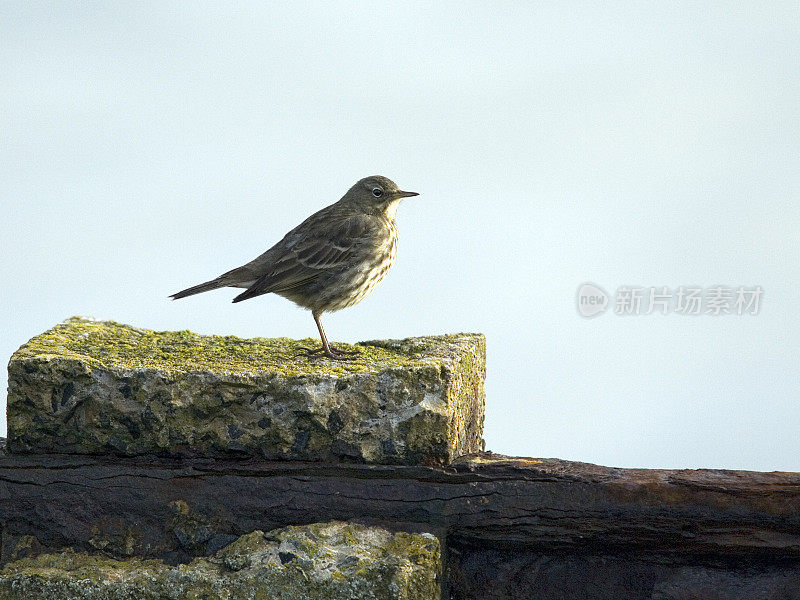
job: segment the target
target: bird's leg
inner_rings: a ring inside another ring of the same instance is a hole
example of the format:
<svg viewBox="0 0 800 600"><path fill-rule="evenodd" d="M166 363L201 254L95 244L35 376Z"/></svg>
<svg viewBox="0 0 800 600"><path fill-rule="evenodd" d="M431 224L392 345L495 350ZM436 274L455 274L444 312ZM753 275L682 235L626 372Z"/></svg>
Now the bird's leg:
<svg viewBox="0 0 800 600"><path fill-rule="evenodd" d="M303 351L308 358L319 357L323 355L333 360L345 361L349 360L353 360L355 356L360 353L357 351L346 351L338 349L330 345L328 341L320 319L320 313L313 311L312 314L317 325L322 343L322 348L314 350L302 347L298 349Z"/></svg>

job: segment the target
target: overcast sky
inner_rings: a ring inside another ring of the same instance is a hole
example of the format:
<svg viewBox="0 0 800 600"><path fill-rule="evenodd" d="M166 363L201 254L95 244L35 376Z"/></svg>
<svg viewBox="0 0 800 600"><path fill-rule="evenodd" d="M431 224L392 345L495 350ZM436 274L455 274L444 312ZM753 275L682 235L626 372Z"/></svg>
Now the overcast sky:
<svg viewBox="0 0 800 600"><path fill-rule="evenodd" d="M348 341L466 331L484 332L488 340L486 446L495 452L627 466L800 470L800 10L797 3L548 3L273 3L43 3L0 2L0 273L2 312L0 351L5 360L23 342L71 315L87 315L147 327L246 336L316 336L312 315L273 295L233 305L234 290L221 290L173 303L167 295L251 260L312 212L337 200L358 178L379 173L420 194L399 206L399 258L386 280L362 304L324 319L331 339ZM623 288L763 288L758 315L648 314L616 315L617 290ZM576 290L589 281L611 294L608 312L587 320L576 311Z"/></svg>

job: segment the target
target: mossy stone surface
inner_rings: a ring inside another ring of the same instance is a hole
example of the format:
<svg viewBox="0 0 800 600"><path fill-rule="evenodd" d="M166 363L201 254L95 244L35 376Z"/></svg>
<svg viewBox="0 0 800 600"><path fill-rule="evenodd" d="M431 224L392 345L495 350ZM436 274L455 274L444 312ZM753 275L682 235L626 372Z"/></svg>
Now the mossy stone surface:
<svg viewBox="0 0 800 600"><path fill-rule="evenodd" d="M188 331L158 332L111 322L74 317L31 340L14 353L9 364L8 427L10 452L148 454L220 457L258 456L271 459L334 460L391 464L446 464L464 454L481 450L484 411L485 339L481 334L460 334L365 342L344 348L359 350L358 360L346 363L301 357L301 347L317 346L319 341L199 335Z"/></svg>
<svg viewBox="0 0 800 600"><path fill-rule="evenodd" d="M438 600L440 596L441 558L438 539L430 534L391 533L383 529L342 522L332 522L282 528L267 533L256 531L241 537L211 557L197 558L188 564L169 566L160 561L138 558L120 560L69 551L23 559L7 564L0 572L0 600L186 600L296 600Z"/></svg>

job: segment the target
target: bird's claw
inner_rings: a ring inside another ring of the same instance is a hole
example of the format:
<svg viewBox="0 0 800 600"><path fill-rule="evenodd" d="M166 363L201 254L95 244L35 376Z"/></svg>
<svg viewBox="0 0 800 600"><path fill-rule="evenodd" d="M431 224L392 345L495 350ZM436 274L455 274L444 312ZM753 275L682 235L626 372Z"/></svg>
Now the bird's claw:
<svg viewBox="0 0 800 600"><path fill-rule="evenodd" d="M343 361L355 360L355 356L359 355L359 351L347 351L338 349L334 347L327 348L323 347L312 349L305 347L299 347L296 356L303 356L312 360L326 357L332 360Z"/></svg>

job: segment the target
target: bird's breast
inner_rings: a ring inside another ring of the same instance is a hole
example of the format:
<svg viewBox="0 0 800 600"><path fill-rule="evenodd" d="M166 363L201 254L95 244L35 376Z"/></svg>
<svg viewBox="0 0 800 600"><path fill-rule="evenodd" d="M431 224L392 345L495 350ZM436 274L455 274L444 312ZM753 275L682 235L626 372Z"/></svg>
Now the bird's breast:
<svg viewBox="0 0 800 600"><path fill-rule="evenodd" d="M335 290L331 290L329 307L324 310L338 310L358 303L371 293L377 284L384 278L395 261L397 250L397 229L395 223L387 220L385 234L374 244L373 249L365 259L340 276L339 283Z"/></svg>

